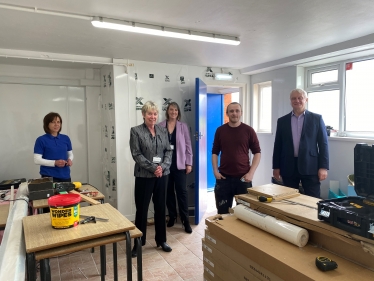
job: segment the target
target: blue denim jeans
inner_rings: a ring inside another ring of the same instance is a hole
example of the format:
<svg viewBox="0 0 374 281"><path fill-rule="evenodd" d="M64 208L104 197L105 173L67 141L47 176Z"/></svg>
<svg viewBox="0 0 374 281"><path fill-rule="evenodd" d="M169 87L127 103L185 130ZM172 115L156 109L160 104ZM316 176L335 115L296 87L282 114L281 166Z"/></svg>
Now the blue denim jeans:
<svg viewBox="0 0 374 281"><path fill-rule="evenodd" d="M225 214L229 212L229 208L233 207L232 206L233 200L234 195L245 194L247 193L247 188L252 188L252 182L242 182L240 177L232 177L223 175L227 179L216 179L215 190L214 188L215 197L217 212L219 214Z"/></svg>

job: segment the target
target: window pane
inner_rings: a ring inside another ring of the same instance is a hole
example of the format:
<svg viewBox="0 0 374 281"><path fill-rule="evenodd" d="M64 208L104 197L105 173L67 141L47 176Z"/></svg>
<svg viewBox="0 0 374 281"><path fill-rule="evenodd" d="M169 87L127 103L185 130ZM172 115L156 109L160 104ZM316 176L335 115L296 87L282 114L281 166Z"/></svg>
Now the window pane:
<svg viewBox="0 0 374 281"><path fill-rule="evenodd" d="M346 71L346 131L367 132L374 132L373 112L374 108L374 85L373 81L374 73L374 60L368 60L352 63L351 69Z"/></svg>
<svg viewBox="0 0 374 281"><path fill-rule="evenodd" d="M326 126L328 125L332 127L337 130L339 129L339 112L340 90L334 90L330 91L312 92L308 93L308 110L315 113L321 114Z"/></svg>
<svg viewBox="0 0 374 281"><path fill-rule="evenodd" d="M311 77L311 82L313 85L317 84L321 84L325 83L338 81L338 70L336 69L334 70L325 71L321 72L313 73Z"/></svg>
<svg viewBox="0 0 374 281"><path fill-rule="evenodd" d="M261 87L260 97L259 116L259 131L265 131L270 132L271 130L271 90L272 90L271 86L267 86L265 87Z"/></svg>

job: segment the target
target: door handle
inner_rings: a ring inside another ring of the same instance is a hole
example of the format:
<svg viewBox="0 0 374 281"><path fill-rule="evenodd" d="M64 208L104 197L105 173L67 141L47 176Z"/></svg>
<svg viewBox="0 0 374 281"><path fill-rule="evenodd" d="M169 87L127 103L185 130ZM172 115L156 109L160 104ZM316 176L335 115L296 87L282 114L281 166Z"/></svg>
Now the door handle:
<svg viewBox="0 0 374 281"><path fill-rule="evenodd" d="M195 140L197 141L203 137L204 135L197 131L196 131L194 135L195 136Z"/></svg>

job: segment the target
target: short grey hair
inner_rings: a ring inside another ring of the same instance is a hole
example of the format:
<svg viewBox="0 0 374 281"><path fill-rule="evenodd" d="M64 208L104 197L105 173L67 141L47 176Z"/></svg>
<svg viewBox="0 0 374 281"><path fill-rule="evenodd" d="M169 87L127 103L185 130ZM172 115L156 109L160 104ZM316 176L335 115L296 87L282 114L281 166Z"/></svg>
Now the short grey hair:
<svg viewBox="0 0 374 281"><path fill-rule="evenodd" d="M297 92L303 95L304 98L307 98L308 96L306 91L300 88L295 88L297 89L292 90L290 94L290 98L293 92Z"/></svg>
<svg viewBox="0 0 374 281"><path fill-rule="evenodd" d="M157 112L158 114L159 112L157 105L152 101L147 101L143 106L141 112L142 110L142 114L145 115L147 111L153 110Z"/></svg>

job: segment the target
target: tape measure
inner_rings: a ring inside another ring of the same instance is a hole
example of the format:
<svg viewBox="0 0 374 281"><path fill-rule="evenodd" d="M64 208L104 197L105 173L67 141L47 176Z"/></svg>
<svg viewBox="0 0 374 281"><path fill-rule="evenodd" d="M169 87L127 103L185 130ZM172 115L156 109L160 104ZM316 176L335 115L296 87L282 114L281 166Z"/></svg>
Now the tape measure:
<svg viewBox="0 0 374 281"><path fill-rule="evenodd" d="M330 258L321 256L316 258L315 263L318 269L319 269L322 271L327 271L336 269L338 266L336 262L331 260Z"/></svg>
<svg viewBox="0 0 374 281"><path fill-rule="evenodd" d="M261 202L265 202L268 203L272 202L272 197L258 196L258 200Z"/></svg>

